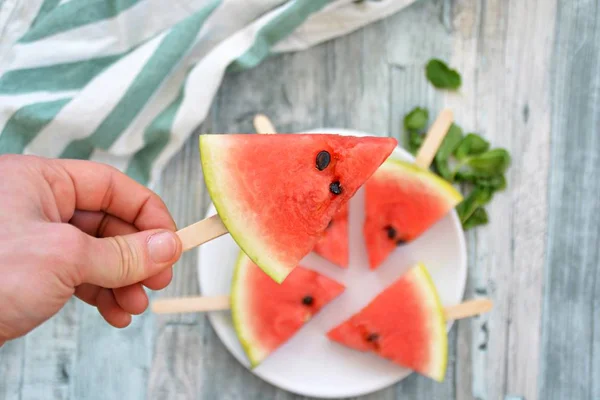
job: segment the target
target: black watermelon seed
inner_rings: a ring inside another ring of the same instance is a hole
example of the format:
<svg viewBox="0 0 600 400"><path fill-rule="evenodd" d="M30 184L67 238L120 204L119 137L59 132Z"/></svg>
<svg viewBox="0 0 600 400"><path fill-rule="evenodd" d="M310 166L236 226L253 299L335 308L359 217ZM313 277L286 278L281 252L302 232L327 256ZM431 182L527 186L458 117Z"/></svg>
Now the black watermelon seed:
<svg viewBox="0 0 600 400"><path fill-rule="evenodd" d="M399 246L403 245L407 243L407 241L400 239L396 241L396 245Z"/></svg>
<svg viewBox="0 0 600 400"><path fill-rule="evenodd" d="M330 184L329 188L332 193L336 195L340 195L342 193L342 189L341 185L339 181L335 181Z"/></svg>
<svg viewBox="0 0 600 400"><path fill-rule="evenodd" d="M329 165L331 160L331 156L329 152L323 150L319 152L316 158L316 163L317 169L321 171L325 169Z"/></svg>
<svg viewBox="0 0 600 400"><path fill-rule="evenodd" d="M329 220L331 221L329 222L326 229L328 229L332 226L333 222L333 220Z"/></svg>
<svg viewBox="0 0 600 400"><path fill-rule="evenodd" d="M369 342L376 342L379 338L379 334L377 333L371 333L367 336L366 340Z"/></svg>
<svg viewBox="0 0 600 400"><path fill-rule="evenodd" d="M388 225L383 228L387 231L387 234L388 238L394 240L397 234L395 228L390 225Z"/></svg>
<svg viewBox="0 0 600 400"><path fill-rule="evenodd" d="M312 305L312 304L314 300L312 296L308 295L302 299L302 303L305 305L309 306Z"/></svg>

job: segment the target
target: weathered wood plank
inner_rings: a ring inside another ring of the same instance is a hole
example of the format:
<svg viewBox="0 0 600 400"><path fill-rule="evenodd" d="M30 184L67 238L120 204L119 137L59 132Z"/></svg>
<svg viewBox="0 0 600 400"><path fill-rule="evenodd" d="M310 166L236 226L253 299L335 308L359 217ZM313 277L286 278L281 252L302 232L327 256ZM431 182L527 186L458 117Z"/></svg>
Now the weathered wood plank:
<svg viewBox="0 0 600 400"><path fill-rule="evenodd" d="M445 19L447 28L452 34L452 40L449 46L451 54L449 61L453 67L458 69L462 76L462 84L459 95L445 95L444 100L444 106L449 107L453 110L458 125L468 130L475 126L476 121L475 112L477 99L475 94L477 78L479 33L482 26L482 17L481 12L482 2L475 0L464 0L447 2ZM480 378L485 372L485 359L487 339L487 321L490 315L485 315L480 317L458 322L456 327L458 334L457 345L455 392L455 399L462 400L481 398L481 385L485 382ZM467 245L469 274L465 291L465 298L472 298L477 296L477 260L475 256L477 251L477 238L475 232L467 233Z"/></svg>
<svg viewBox="0 0 600 400"><path fill-rule="evenodd" d="M600 11L595 0L560 1L557 12L556 0L423 0L387 19L304 52L277 56L251 71L226 76L208 120L198 132L252 132L251 117L257 112L266 112L280 131L295 131L324 126L355 128L402 139L402 116L416 105L428 106L432 116L444 105L452 108L460 126L483 134L495 144L509 148L514 159L509 175L509 191L498 196L489 208L491 224L468 235L469 269L467 296L489 295L497 302L492 314L458 323L453 329L447 382L439 385L415 374L398 385L363 398L502 399L508 394L531 399L600 399L600 333L596 326L600 311L598 252L600 184L597 179L599 155L600 71ZM301 398L269 385L246 370L225 349L204 316L194 314L153 317L150 313L136 318L133 326L120 332L108 327L95 310L81 304L72 307L25 339L11 342L0 349L0 399L27 398L203 398L294 399ZM202 180L195 134L164 172L159 191L181 227L202 218L208 199ZM463 74L463 86L458 96L434 90L424 79L422 67L430 57L445 58ZM188 252L176 266L174 281L160 296L197 295L196 252ZM541 323L542 280L545 284L544 317ZM550 188L547 180L552 142ZM543 272L545 248L549 259ZM553 44L555 21L557 40ZM544 239L550 228L549 242Z"/></svg>
<svg viewBox="0 0 600 400"><path fill-rule="evenodd" d="M78 303L79 325L77 356L72 369L70 398L77 399L102 399L111 398L146 399L145 383L148 379L148 373L151 364L152 342L154 334L152 314L146 313L134 317L130 326L124 329L118 330L106 323L96 310L82 303Z"/></svg>
<svg viewBox="0 0 600 400"><path fill-rule="evenodd" d="M79 300L71 299L63 309L51 319L23 338L25 351L23 355L23 379L19 399L70 399L70 386L78 339L77 311L76 306Z"/></svg>
<svg viewBox="0 0 600 400"><path fill-rule="evenodd" d="M511 1L508 13L508 32L506 52L503 58L506 74L507 93L512 99L507 110L512 117L510 125L506 126L511 134L511 148L513 155L513 166L509 177L513 182L510 194L512 215L510 239L512 275L506 283L511 287L509 317L507 322L508 342L507 374L505 394L521 396L529 400L538 399L543 274L548 218L548 174L550 166L550 134L551 118L550 95L552 45L557 1L538 0L529 2ZM501 136L506 132L497 131ZM515 65L521 66L517 71Z"/></svg>
<svg viewBox="0 0 600 400"><path fill-rule="evenodd" d="M23 366L25 350L25 339L20 339L5 343L0 349L0 399L5 400L10 400L19 398L23 381Z"/></svg>
<svg viewBox="0 0 600 400"><path fill-rule="evenodd" d="M554 1L486 1L461 0L454 2L452 11L453 49L451 61L463 74L463 86L459 96L448 95L444 103L455 110L457 122L467 130L482 133L496 146L507 147L513 156L513 164L508 174L509 191L496 196L489 209L491 224L469 234L471 296L479 293L491 296L496 304L492 313L471 321L470 359L460 359L472 364L471 393L465 393L467 377L461 375L459 398L499 399L511 393L530 399L537 398L537 383L542 279L541 274L544 261L544 243L547 207L546 202L549 138L549 68L553 29Z"/></svg>
<svg viewBox="0 0 600 400"><path fill-rule="evenodd" d="M553 100L552 139L549 201L551 210L549 223L548 260L545 275L545 297L543 315L542 359L540 399L596 399L600 398L600 288L599 242L600 238L600 179L600 141L598 129L600 125L600 8L596 0L559 2L557 17L555 52L553 59L552 94Z"/></svg>

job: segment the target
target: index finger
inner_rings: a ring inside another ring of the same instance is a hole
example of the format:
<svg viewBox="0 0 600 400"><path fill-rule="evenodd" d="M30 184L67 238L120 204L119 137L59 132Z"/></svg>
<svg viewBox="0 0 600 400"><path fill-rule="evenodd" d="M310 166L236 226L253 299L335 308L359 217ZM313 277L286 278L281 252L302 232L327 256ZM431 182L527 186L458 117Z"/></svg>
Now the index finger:
<svg viewBox="0 0 600 400"><path fill-rule="evenodd" d="M61 159L52 161L69 176L73 188L75 209L89 211L103 211L133 225L140 230L158 229L159 228L175 230L176 225L166 206L157 194L120 171L107 165L90 161Z"/></svg>

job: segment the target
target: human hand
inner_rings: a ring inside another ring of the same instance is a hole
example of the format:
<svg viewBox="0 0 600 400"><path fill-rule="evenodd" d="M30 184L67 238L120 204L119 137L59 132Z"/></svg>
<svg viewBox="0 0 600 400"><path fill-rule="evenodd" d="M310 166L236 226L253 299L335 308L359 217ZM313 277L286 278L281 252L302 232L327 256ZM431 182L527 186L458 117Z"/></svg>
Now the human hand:
<svg viewBox="0 0 600 400"><path fill-rule="evenodd" d="M142 286L155 290L163 289L171 282L172 266L181 256L181 242L174 233L176 226L165 205L157 195L112 167L88 161L70 160L54 160L28 156L7 155L0 157L0 347L5 341L24 335L57 313L73 295L96 308L106 321L116 327L125 327L131 322L132 314L140 314L148 307L148 299Z"/></svg>

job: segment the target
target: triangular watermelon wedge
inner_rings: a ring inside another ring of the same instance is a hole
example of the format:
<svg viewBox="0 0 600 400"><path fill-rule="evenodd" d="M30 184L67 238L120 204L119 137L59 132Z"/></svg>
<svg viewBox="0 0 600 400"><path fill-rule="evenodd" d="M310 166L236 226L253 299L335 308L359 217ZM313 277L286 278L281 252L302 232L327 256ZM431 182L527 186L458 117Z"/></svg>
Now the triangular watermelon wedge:
<svg viewBox="0 0 600 400"><path fill-rule="evenodd" d="M240 252L233 278L231 293L231 309L235 330L253 368L288 340L321 309L343 292L344 286L314 271L306 269L301 266L296 267L282 284L276 283L244 254Z"/></svg>
<svg viewBox="0 0 600 400"><path fill-rule="evenodd" d="M397 247L415 239L440 220L462 201L462 196L453 186L429 170L421 168L412 163L390 157L365 184L365 219L363 230L371 269L378 268Z"/></svg>
<svg viewBox="0 0 600 400"><path fill-rule="evenodd" d="M418 264L373 299L366 307L343 323L328 332L328 338L354 349L365 352L373 352L395 363L418 372L437 381L443 381L446 372L448 345L444 312L435 287L428 272L422 264Z"/></svg>
<svg viewBox="0 0 600 400"><path fill-rule="evenodd" d="M357 190L376 170L392 152L397 142L394 138L358 137L323 134L275 134L271 135L249 134L208 134L200 136L200 149L203 171L207 187L219 215L232 237L249 257L277 282L282 282L303 257L313 249L337 210L351 198Z"/></svg>
<svg viewBox="0 0 600 400"><path fill-rule="evenodd" d="M348 202L342 206L334 216L325 231L322 238L315 244L314 252L336 265L343 268L347 268L349 263L348 222Z"/></svg>

